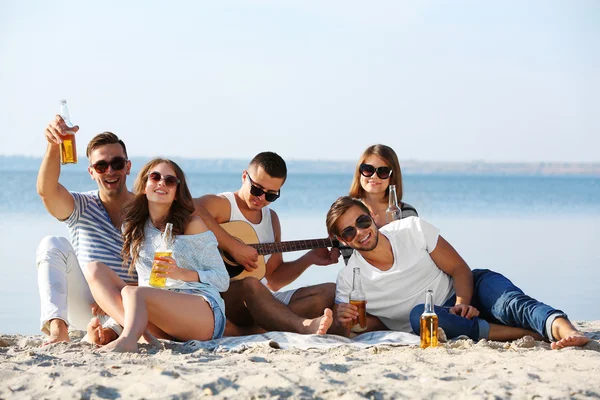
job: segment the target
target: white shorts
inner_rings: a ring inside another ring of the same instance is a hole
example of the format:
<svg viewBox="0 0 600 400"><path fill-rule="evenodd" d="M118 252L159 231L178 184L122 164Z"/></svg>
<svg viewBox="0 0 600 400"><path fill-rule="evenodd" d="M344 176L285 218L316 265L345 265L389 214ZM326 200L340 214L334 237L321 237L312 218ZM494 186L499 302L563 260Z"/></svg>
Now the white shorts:
<svg viewBox="0 0 600 400"><path fill-rule="evenodd" d="M273 296L282 303L286 305L288 305L293 295L296 291L298 289L292 289L292 290L273 292L272 291Z"/></svg>

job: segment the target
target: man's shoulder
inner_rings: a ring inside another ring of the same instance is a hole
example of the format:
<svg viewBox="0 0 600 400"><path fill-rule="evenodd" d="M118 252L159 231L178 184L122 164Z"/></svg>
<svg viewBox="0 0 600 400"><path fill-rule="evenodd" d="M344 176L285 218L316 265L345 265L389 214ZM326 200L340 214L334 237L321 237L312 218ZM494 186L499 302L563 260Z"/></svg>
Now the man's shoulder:
<svg viewBox="0 0 600 400"><path fill-rule="evenodd" d="M395 232L412 229L417 226L420 222L420 218L415 216L409 216L411 217L406 217L399 220L393 221L387 224L380 228L381 231L386 232Z"/></svg>
<svg viewBox="0 0 600 400"><path fill-rule="evenodd" d="M89 204L94 204L102 208L102 204L100 200L99 194L99 190L92 190L84 192L71 191L69 192L73 198L75 202L75 208L81 208L79 209L87 208Z"/></svg>

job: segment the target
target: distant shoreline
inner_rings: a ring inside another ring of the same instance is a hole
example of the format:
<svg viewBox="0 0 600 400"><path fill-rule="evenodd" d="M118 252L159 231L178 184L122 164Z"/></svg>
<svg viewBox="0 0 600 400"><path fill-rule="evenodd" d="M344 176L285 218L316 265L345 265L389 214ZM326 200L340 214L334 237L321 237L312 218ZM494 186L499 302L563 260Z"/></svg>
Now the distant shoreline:
<svg viewBox="0 0 600 400"><path fill-rule="evenodd" d="M496 162L474 161L458 162L401 160L402 174L407 175L459 175L482 176L494 175L511 176L559 176L600 177L600 163L540 162ZM187 172L236 173L246 168L248 160L236 159L196 159L172 157ZM319 174L330 173L349 174L353 173L356 161L306 160L291 159L287 161L289 173L304 173ZM41 157L16 156L0 156L0 170L7 171L38 171L41 161ZM145 163L150 158L142 157L131 157L134 170ZM79 156L83 158L77 166L69 166L73 171L78 170L85 171L87 164L83 154Z"/></svg>

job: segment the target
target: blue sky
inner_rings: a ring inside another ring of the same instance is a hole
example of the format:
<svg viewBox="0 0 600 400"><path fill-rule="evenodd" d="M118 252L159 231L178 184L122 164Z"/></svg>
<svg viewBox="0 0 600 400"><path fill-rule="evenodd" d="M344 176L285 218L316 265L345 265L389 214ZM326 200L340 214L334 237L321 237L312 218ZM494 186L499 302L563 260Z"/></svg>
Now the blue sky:
<svg viewBox="0 0 600 400"><path fill-rule="evenodd" d="M273 150L287 159L355 160L368 144L384 143L393 147L401 159L452 161L539 161L600 162L600 1L378 1L275 1L163 2L155 1L105 2L0 0L0 118L4 141L0 154L41 156L45 150L44 127L57 111L60 98L68 99L73 123L79 123L78 148L81 155L92 135L109 129L125 139L131 155L248 159L260 151Z"/></svg>

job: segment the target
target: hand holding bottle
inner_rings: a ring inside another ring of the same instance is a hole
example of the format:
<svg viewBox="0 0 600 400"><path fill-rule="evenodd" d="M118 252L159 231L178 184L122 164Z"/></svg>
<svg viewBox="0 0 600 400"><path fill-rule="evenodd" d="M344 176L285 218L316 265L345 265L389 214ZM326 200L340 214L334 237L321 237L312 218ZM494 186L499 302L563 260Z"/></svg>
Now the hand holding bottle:
<svg viewBox="0 0 600 400"><path fill-rule="evenodd" d="M184 268L178 267L176 260L171 256L159 256L154 259L153 266L153 270L156 269L153 273L158 279L166 279L166 278L178 280L187 281L189 277L189 273L194 271Z"/></svg>
<svg viewBox="0 0 600 400"><path fill-rule="evenodd" d="M62 143L65 136L75 133L79 130L79 126L73 126L69 127L60 115L56 115L55 119L48 124L45 130L45 136L47 140L50 144L54 144L58 145Z"/></svg>
<svg viewBox="0 0 600 400"><path fill-rule="evenodd" d="M334 306L334 317L340 325L344 326L349 331L356 322L359 316L358 307L354 305L347 303L339 303Z"/></svg>

